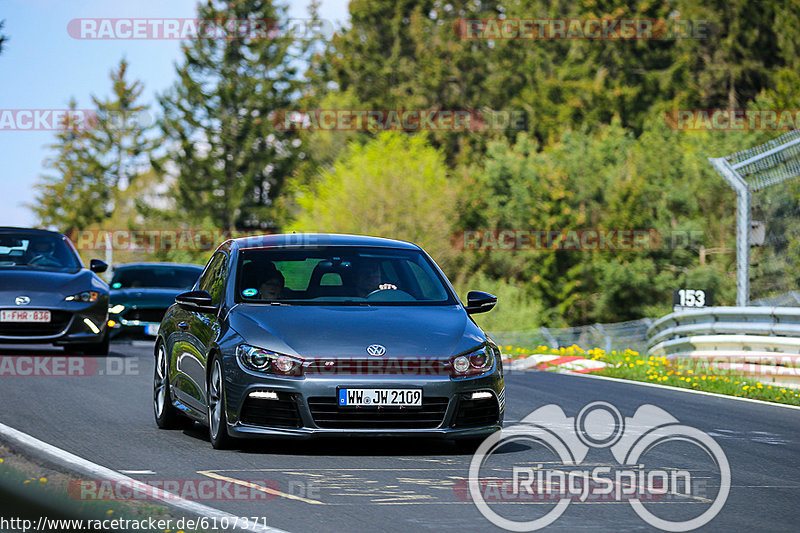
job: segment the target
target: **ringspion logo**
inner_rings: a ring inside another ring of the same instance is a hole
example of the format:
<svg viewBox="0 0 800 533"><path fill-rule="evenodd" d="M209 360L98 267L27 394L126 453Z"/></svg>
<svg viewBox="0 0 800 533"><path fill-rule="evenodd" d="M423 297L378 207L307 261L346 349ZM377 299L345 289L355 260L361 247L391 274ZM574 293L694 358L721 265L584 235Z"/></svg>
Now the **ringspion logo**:
<svg viewBox="0 0 800 533"><path fill-rule="evenodd" d="M509 531L533 531L549 526L565 513L573 501L610 501L628 503L637 515L651 526L668 531L689 531L706 524L718 514L726 502L731 487L731 471L726 455L717 442L704 431L682 424L663 409L647 404L640 406L632 417L623 417L617 408L606 402L594 402L587 405L574 417L568 417L559 406L552 404L539 408L514 425L490 436L479 446L470 463L468 483L469 495L481 514L494 525ZM607 449L610 453L617 465L598 464L596 453L589 461L590 451ZM542 452L551 460L545 460L539 455L528 461L520 461L521 452L514 453L509 449ZM502 515L504 501L530 506L513 505L507 516ZM529 513L528 520L520 519L525 510ZM658 507L659 502L671 503Z"/></svg>

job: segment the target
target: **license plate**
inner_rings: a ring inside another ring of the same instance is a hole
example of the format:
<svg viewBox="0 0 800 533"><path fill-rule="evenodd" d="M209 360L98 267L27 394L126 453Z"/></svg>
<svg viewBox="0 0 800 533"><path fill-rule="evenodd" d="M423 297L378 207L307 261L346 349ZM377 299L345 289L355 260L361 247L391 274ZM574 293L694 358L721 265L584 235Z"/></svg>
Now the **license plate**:
<svg viewBox="0 0 800 533"><path fill-rule="evenodd" d="M151 336L156 336L160 325L158 324L147 324L145 327L145 334Z"/></svg>
<svg viewBox="0 0 800 533"><path fill-rule="evenodd" d="M0 322L16 322L20 323L41 322L51 322L51 314L49 310L2 310L0 313Z"/></svg>
<svg viewBox="0 0 800 533"><path fill-rule="evenodd" d="M422 405L422 389L357 389L341 388L338 392L339 406L389 406L412 407Z"/></svg>

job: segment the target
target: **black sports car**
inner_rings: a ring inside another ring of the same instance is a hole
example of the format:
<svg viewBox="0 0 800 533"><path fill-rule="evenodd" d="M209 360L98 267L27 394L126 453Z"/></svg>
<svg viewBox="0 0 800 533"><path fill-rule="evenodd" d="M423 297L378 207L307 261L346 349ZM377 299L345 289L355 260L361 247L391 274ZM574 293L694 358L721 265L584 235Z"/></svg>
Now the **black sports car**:
<svg viewBox="0 0 800 533"><path fill-rule="evenodd" d="M66 351L93 354L107 354L109 339L106 323L108 311L109 287L97 274L106 271L107 265L102 261L92 258L89 269L84 268L79 255L69 239L60 233L43 230L0 227L0 343L50 343L64 346Z"/></svg>
<svg viewBox="0 0 800 533"><path fill-rule="evenodd" d="M176 426L182 414L207 425L214 448L225 447L232 437L296 437L360 435L422 435L474 441L500 429L504 411L504 386L500 350L468 315L492 309L497 298L484 292L471 291L464 307L440 269L422 249L411 243L363 236L294 234L243 238L226 241L215 251L193 291L179 295L161 324L155 346L154 407L156 422L162 429Z"/></svg>
<svg viewBox="0 0 800 533"><path fill-rule="evenodd" d="M143 334L149 336L156 336L161 321L166 311L174 302L177 295L191 288L196 282L203 269L201 265L161 263L132 263L118 266L114 271L110 284L111 288L108 326L113 338L121 334Z"/></svg>

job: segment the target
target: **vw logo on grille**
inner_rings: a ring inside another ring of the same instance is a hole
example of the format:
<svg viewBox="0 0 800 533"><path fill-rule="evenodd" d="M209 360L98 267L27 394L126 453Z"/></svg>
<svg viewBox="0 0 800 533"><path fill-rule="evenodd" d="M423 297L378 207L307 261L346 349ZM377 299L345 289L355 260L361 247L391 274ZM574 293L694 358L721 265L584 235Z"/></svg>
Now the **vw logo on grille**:
<svg viewBox="0 0 800 533"><path fill-rule="evenodd" d="M367 353L372 356L376 356L376 357L384 355L386 353L386 349L384 346L377 344L372 344L366 348Z"/></svg>
<svg viewBox="0 0 800 533"><path fill-rule="evenodd" d="M26 305L30 303L30 297L26 296L17 296L15 300L16 305Z"/></svg>

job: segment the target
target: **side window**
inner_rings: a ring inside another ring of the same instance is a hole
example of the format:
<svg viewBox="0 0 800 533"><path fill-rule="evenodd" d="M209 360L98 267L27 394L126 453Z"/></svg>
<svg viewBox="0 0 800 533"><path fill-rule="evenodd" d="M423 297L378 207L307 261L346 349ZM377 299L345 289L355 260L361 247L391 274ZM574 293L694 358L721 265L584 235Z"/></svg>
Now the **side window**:
<svg viewBox="0 0 800 533"><path fill-rule="evenodd" d="M209 263L199 282L198 289L207 291L211 295L213 304L215 305L219 304L223 294L228 271L228 258L226 254L222 252L217 252Z"/></svg>

